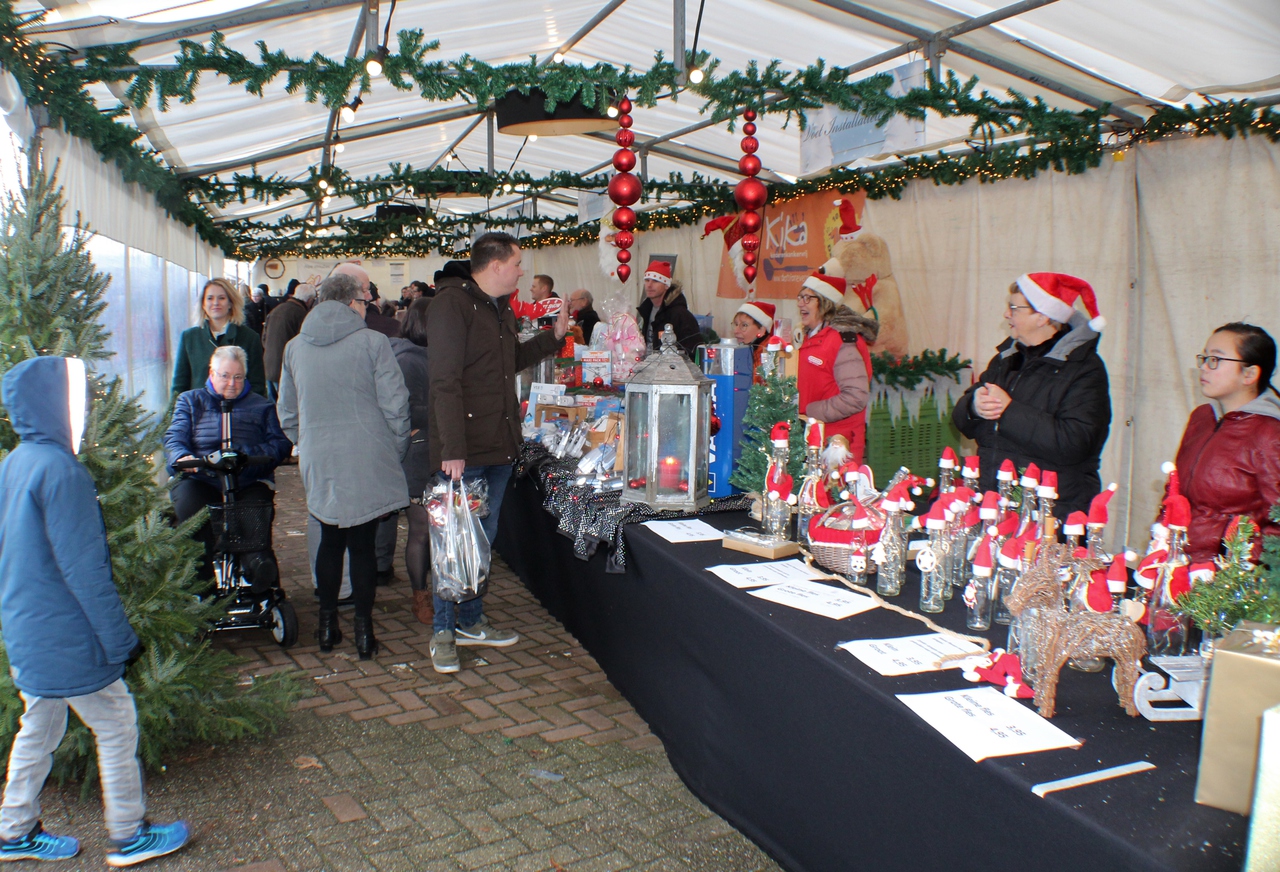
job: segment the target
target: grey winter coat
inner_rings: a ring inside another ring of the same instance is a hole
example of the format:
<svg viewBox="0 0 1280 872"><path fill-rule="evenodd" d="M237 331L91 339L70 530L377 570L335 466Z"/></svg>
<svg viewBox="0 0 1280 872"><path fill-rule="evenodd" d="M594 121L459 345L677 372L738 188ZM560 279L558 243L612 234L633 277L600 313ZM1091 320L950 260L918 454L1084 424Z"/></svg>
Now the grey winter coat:
<svg viewBox="0 0 1280 872"><path fill-rule="evenodd" d="M391 338L390 343L403 375L409 396L411 434L409 449L402 463L411 498L420 498L426 489L431 475L429 449L429 372L427 348L402 337Z"/></svg>
<svg viewBox="0 0 1280 872"><path fill-rule="evenodd" d="M357 526L409 505L406 477L400 463L409 447L409 394L387 337L367 328L363 320L348 306L333 300L317 304L307 316L298 335L286 345L278 404L281 425L288 438L297 445L308 510L322 523L344 527Z"/></svg>

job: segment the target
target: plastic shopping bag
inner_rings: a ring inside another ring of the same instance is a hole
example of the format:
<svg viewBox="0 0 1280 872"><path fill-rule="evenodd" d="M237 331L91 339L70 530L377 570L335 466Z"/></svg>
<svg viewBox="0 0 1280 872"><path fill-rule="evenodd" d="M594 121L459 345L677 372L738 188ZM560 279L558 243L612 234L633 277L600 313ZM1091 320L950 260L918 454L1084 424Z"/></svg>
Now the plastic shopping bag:
<svg viewBox="0 0 1280 872"><path fill-rule="evenodd" d="M435 594L445 601L461 602L481 596L487 591L491 557L491 547L480 521L480 500L470 495L464 482L449 480L435 486L428 496L426 506L430 523L430 544L432 559L432 575Z"/></svg>

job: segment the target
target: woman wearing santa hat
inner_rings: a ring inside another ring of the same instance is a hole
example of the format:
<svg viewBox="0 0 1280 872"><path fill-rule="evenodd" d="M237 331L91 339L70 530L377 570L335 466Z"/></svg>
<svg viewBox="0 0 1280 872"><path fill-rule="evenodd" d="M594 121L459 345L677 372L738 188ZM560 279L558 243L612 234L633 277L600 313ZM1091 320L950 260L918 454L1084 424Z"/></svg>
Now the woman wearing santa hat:
<svg viewBox="0 0 1280 872"><path fill-rule="evenodd" d="M1058 497L1054 514L1060 518L1088 509L1091 498L1100 492L1099 459L1110 430L1111 410L1107 370L1096 350L1105 321L1099 316L1093 288L1080 278L1057 273L1034 273L1021 276L1010 288L1004 314L1010 333L975 385L964 394L953 410L953 420L959 430L979 444L982 489L995 489L995 472L1007 458L1020 469L1032 463L1058 473ZM1090 318L1072 308L1079 298Z"/></svg>
<svg viewBox="0 0 1280 872"><path fill-rule="evenodd" d="M655 350L661 348L661 336L665 325L671 324L677 341L682 349L692 358L702 340L702 335L696 319L689 309L680 283L673 280L670 261L651 261L643 277L643 287L645 298L638 306L638 321L647 346Z"/></svg>
<svg viewBox="0 0 1280 872"><path fill-rule="evenodd" d="M844 304L845 280L834 271L838 264L829 263L806 279L797 297L800 321L806 335L799 351L798 378L799 412L811 419L824 422L826 438L841 435L848 440L852 463L861 463L864 457L866 413L869 395L871 365L868 344L874 341L879 329L878 321L857 314Z"/></svg>
<svg viewBox="0 0 1280 872"><path fill-rule="evenodd" d="M760 361L761 353L772 331L776 307L772 304L754 301L746 301L738 308L731 323L734 338L740 343L752 347L753 373L757 373Z"/></svg>
<svg viewBox="0 0 1280 872"><path fill-rule="evenodd" d="M1280 535L1280 526L1270 519L1270 508L1280 501L1280 396L1271 382L1277 359L1277 345L1271 336L1260 327L1235 321L1218 328L1207 340L1202 354L1196 355L1201 391L1210 402L1196 408L1188 420L1176 458L1182 493L1190 503L1191 515L1187 533L1186 553L1194 561L1208 561L1219 555L1225 530L1235 516L1250 516L1263 535ZM1262 535L1255 539L1255 558L1260 554Z"/></svg>

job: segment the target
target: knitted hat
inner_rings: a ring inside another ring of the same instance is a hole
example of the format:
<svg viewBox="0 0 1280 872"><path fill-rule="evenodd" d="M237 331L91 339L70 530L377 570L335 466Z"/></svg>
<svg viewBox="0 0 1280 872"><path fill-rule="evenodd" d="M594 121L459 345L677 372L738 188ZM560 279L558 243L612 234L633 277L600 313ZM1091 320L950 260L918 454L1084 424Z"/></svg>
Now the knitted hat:
<svg viewBox="0 0 1280 872"><path fill-rule="evenodd" d="M1075 300L1079 298L1090 316L1089 327L1099 333L1106 325L1105 319L1100 316L1092 287L1083 280L1069 275L1054 273L1034 273L1021 276L1016 281L1017 286L1032 307L1038 312L1057 322L1066 323L1071 317Z"/></svg>
<svg viewBox="0 0 1280 872"><path fill-rule="evenodd" d="M1105 526L1108 522L1108 505L1111 498L1118 488L1117 484L1112 482L1100 493L1093 498L1090 505L1087 522L1089 526Z"/></svg>
<svg viewBox="0 0 1280 872"><path fill-rule="evenodd" d="M651 261L642 279L656 281L668 287L672 284L671 263L666 261Z"/></svg>
<svg viewBox="0 0 1280 872"><path fill-rule="evenodd" d="M1013 482L1016 478L1016 468L1011 459L1006 458L1002 463L997 473L996 477L998 481L1008 481Z"/></svg>
<svg viewBox="0 0 1280 872"><path fill-rule="evenodd" d="M827 274L816 271L804 280L802 287L812 290L830 301L839 305L843 304L845 291L847 283L842 276Z"/></svg>
<svg viewBox="0 0 1280 872"><path fill-rule="evenodd" d="M1037 496L1044 499L1050 499L1055 500L1058 498L1057 487L1057 473L1052 470L1047 470L1042 473L1039 485L1037 487Z"/></svg>
<svg viewBox="0 0 1280 872"><path fill-rule="evenodd" d="M1088 518L1084 512L1074 511L1069 514L1062 528L1064 535L1073 536L1080 536L1084 535Z"/></svg>
<svg viewBox="0 0 1280 872"><path fill-rule="evenodd" d="M775 447L783 447L789 445L790 433L790 423L786 421L780 421L775 424L771 431L771 441Z"/></svg>
<svg viewBox="0 0 1280 872"><path fill-rule="evenodd" d="M850 200L841 197L833 202L839 208L841 223L839 230L840 239L845 240L852 239L861 228L857 221L856 209Z"/></svg>
<svg viewBox="0 0 1280 872"><path fill-rule="evenodd" d="M739 306L735 314L740 313L745 314L759 324L767 331L772 330L776 309L776 305L757 301L748 301Z"/></svg>
<svg viewBox="0 0 1280 872"><path fill-rule="evenodd" d="M979 459L977 455L964 456L962 474L966 479L976 479L980 477Z"/></svg>
<svg viewBox="0 0 1280 872"><path fill-rule="evenodd" d="M1041 470L1035 463L1030 463L1022 475L1020 481L1021 487L1034 489L1038 488Z"/></svg>

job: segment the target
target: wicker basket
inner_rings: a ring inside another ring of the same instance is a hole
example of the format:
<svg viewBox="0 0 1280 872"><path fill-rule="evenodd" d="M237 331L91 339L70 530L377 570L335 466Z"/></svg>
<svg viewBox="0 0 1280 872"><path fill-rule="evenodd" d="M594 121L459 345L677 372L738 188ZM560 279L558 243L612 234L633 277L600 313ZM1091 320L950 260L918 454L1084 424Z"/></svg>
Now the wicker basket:
<svg viewBox="0 0 1280 872"><path fill-rule="evenodd" d="M902 466L920 474L931 474L944 447L949 445L955 450L960 449L962 437L951 421L952 404L944 397L945 411L939 418L938 399L932 394L928 394L921 400L919 416L913 424L904 411L898 417L896 424L890 418L889 403L902 401L895 396L879 400L872 405L868 413L865 461L873 470L876 482L885 482Z"/></svg>
<svg viewBox="0 0 1280 872"><path fill-rule="evenodd" d="M810 541L809 549L817 563L827 570L848 575L850 568L850 558L858 551L852 544L830 542ZM837 530L848 530L854 508L854 502L842 502L830 507L816 519L817 525ZM869 547L877 541L884 522L883 513L874 508L868 508L867 513L871 516L873 527L866 532L866 543ZM874 564L868 561L868 572L874 571Z"/></svg>

